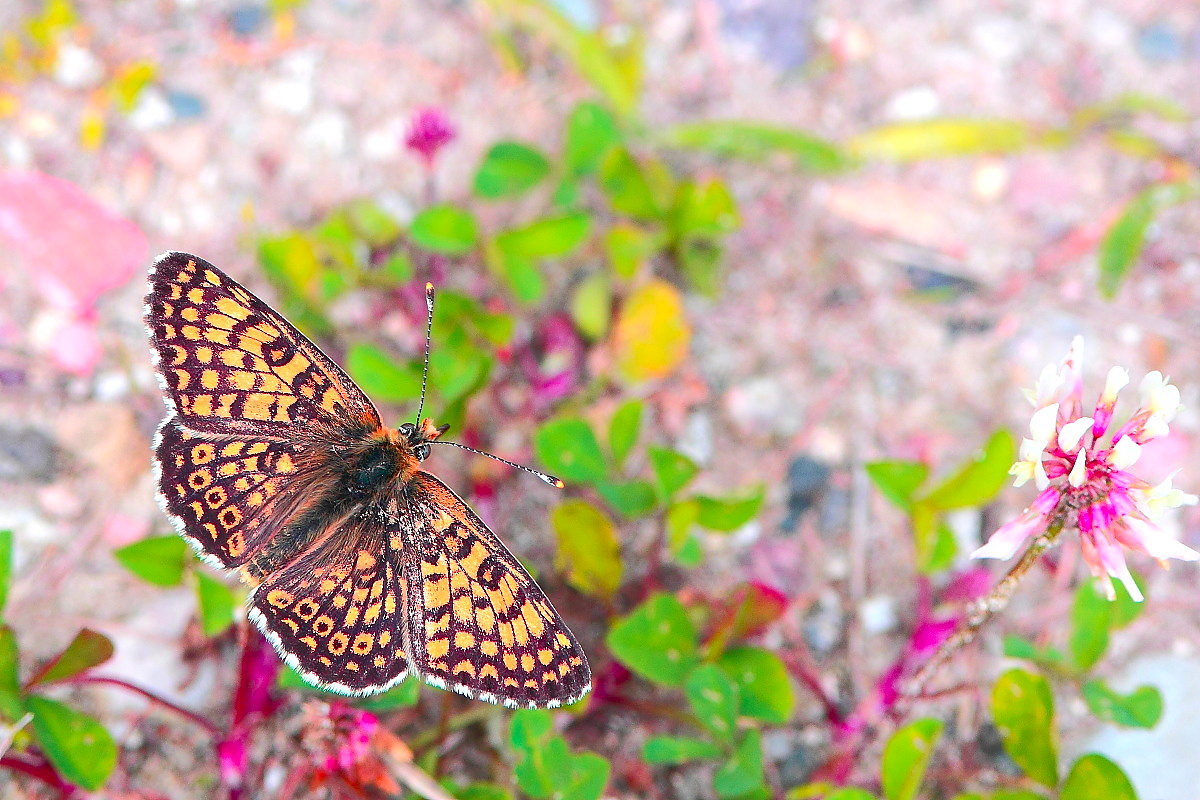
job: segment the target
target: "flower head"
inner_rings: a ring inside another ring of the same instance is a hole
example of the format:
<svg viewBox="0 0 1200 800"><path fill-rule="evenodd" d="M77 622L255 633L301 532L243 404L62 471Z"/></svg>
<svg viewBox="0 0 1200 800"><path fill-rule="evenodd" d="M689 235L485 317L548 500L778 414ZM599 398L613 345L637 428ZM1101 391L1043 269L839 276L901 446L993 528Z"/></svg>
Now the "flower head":
<svg viewBox="0 0 1200 800"><path fill-rule="evenodd" d="M439 109L425 108L417 111L412 120L404 142L407 147L422 156L427 168L431 168L439 150L455 137L456 131L444 114Z"/></svg>
<svg viewBox="0 0 1200 800"><path fill-rule="evenodd" d="M1047 529L1051 521L1078 528L1084 559L1095 576L1106 578L1105 587L1110 599L1114 596L1111 577L1121 581L1132 598L1143 598L1126 565L1124 548L1148 554L1165 566L1165 559L1200 560L1200 554L1175 539L1157 523L1165 509L1197 504L1197 497L1173 488L1170 478L1154 487L1129 470L1137 462L1143 443L1166 434L1169 424L1179 409L1179 392L1159 371L1149 373L1139 385L1140 405L1124 425L1109 433L1118 394L1129 382L1128 371L1116 366L1109 372L1105 387L1090 416L1084 414L1082 379L1082 337L1076 337L1066 358L1056 371L1052 365L1042 372L1035 390L1026 393L1036 409L1017 461L1010 470L1018 487L1033 478L1040 492L1034 503L1015 519L1000 527L972 557L1010 559L1029 538Z"/></svg>

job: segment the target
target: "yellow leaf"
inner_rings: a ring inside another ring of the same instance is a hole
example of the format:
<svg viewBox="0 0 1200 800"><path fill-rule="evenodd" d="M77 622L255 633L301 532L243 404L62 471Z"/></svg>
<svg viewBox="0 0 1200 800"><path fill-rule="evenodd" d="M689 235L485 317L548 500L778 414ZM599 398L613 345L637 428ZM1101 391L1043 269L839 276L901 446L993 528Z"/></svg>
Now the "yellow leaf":
<svg viewBox="0 0 1200 800"><path fill-rule="evenodd" d="M626 383L638 383L664 377L672 372L687 355L691 332L684 315L680 295L674 287L660 280L654 280L639 288L626 302L614 329L612 342L617 373Z"/></svg>

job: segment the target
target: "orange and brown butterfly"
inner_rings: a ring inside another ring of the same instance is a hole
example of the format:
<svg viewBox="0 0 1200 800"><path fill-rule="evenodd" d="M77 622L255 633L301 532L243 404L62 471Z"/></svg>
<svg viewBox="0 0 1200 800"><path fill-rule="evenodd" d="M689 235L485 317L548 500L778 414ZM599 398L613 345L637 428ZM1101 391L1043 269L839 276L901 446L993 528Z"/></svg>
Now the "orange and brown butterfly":
<svg viewBox="0 0 1200 800"><path fill-rule="evenodd" d="M590 671L582 649L538 585L490 529L452 490L420 466L446 429L420 417L395 429L384 426L373 403L331 359L271 308L210 263L191 255L170 251L157 259L150 270L144 317L169 414L157 429L153 454L160 504L179 532L208 563L237 571L250 587L248 615L289 665L310 683L345 694L364 695L385 691L413 673L433 685L508 707L543 708L574 703L591 689ZM427 313L432 321L434 289L427 287ZM557 479L529 470L555 486Z"/></svg>

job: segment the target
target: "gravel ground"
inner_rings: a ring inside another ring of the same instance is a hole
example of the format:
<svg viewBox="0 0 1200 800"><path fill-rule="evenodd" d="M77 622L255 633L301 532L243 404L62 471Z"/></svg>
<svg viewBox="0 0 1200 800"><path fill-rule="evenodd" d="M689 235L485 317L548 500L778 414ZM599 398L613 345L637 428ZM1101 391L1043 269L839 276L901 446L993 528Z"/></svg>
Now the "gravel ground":
<svg viewBox="0 0 1200 800"><path fill-rule="evenodd" d="M718 583L761 577L813 602L833 589L852 614L881 605L908 622L913 598L905 522L867 489L857 465L878 458L922 458L947 468L967 457L998 427L1024 432L1029 412L1019 392L1080 333L1087 339L1087 385L1098 389L1110 364L1170 373L1186 403L1172 438L1145 459L1156 474L1180 468L1179 486L1200 489L1200 461L1190 445L1200 430L1199 204L1173 209L1152 230L1146 256L1115 302L1102 301L1096 289L1095 241L1130 196L1157 176L1157 168L1089 140L1064 150L866 168L820 179L778 163L752 167L689 157L678 162L727 179L745 222L730 243L725 288L715 300L689 296L686 311L695 331L691 360L652 396L661 438L705 462L699 488L713 491L761 480L770 487L766 512L752 528L712 543L707 570ZM193 251L264 291L250 246L256 233L310 222L342 201L370 195L403 214L421 206L425 176L402 142L407 121L418 107L439 106L460 134L439 164L436 181L444 198L463 198L480 155L499 137L555 145L563 116L591 90L535 39L524 42L533 61L524 75L507 68L489 43L498 15L473 2L310 2L298 9L291 37L277 37L253 4L130 0L80 3L79 64L1 89L17 103L0 121L0 163L65 177L141 226L153 252ZM647 46L643 114L650 127L706 118L748 118L795 126L837 141L882 123L930 116L1018 118L1046 126L1062 124L1074 109L1131 92L1153 93L1200 115L1200 14L1187 2L810 2L803 0L607 3L601 16L626 19ZM102 295L97 306L103 354L93 375L69 376L40 357L47 308L17 255L0 247L0 525L17 531L17 575L7 614L29 659L52 656L80 625L96 627L119 643L109 671L202 711L221 714L233 657L204 658L180 645L198 641L189 592L153 589L131 577L112 559L112 548L169 528L154 504L147 443L162 410L141 327L141 277ZM102 714L144 759L136 784L170 797L198 796L193 776L209 771L203 740L119 694L90 692L80 702ZM1113 668L1164 651L1195 670L1200 629L1196 566L1182 564L1164 574L1138 563L1151 580L1151 611L1114 642ZM81 151L78 130L90 60L105 66L143 58L158 65L158 79L128 117L115 117L99 150ZM803 522L800 539L784 532L789 464L803 454L830 465L846 507ZM514 548L546 567L551 559L541 500L524 498L527 483L505 482L495 518L512 520ZM1062 623L1066 611L1048 576L1036 578L999 627L1028 634ZM897 629L885 621L878 633L852 633L850 683L861 691L894 656ZM1147 121L1144 130L1193 157L1200 128ZM1182 734L1128 746L1182 753L1173 769L1196 769ZM1136 775L1145 797L1185 797L1157 783L1170 765ZM40 4L19 1L0 7L0 31L12 28ZM1029 500L1026 490L1009 490L987 519L1001 521ZM1183 540L1197 545L1200 516L1180 517ZM453 460L439 471L453 486L466 462ZM1072 730L1068 750L1087 747L1085 723ZM962 519L963 536L979 536L979 515ZM954 287L942 296L920 291L931 282ZM1154 679L1169 682L1180 670L1158 669Z"/></svg>

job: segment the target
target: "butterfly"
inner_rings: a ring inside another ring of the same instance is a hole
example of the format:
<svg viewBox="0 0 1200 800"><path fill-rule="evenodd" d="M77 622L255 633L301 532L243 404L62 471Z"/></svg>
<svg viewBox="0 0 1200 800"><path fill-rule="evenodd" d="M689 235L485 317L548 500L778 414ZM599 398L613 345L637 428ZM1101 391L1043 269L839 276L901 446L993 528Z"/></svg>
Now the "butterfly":
<svg viewBox="0 0 1200 800"><path fill-rule="evenodd" d="M237 571L249 587L248 616L283 658L309 683L340 693L360 696L386 691L412 673L435 686L513 708L547 708L574 703L590 690L591 675L584 651L537 584L504 545L456 493L422 467L433 443L458 444L439 440L447 428L422 417L425 379L416 421L388 429L373 404L341 368L274 310L216 267L193 255L168 251L151 265L144 312L153 360L168 411L153 440L153 460L159 503L178 531L209 564ZM427 285L426 378L434 291ZM521 466L560 488L558 479Z"/></svg>

